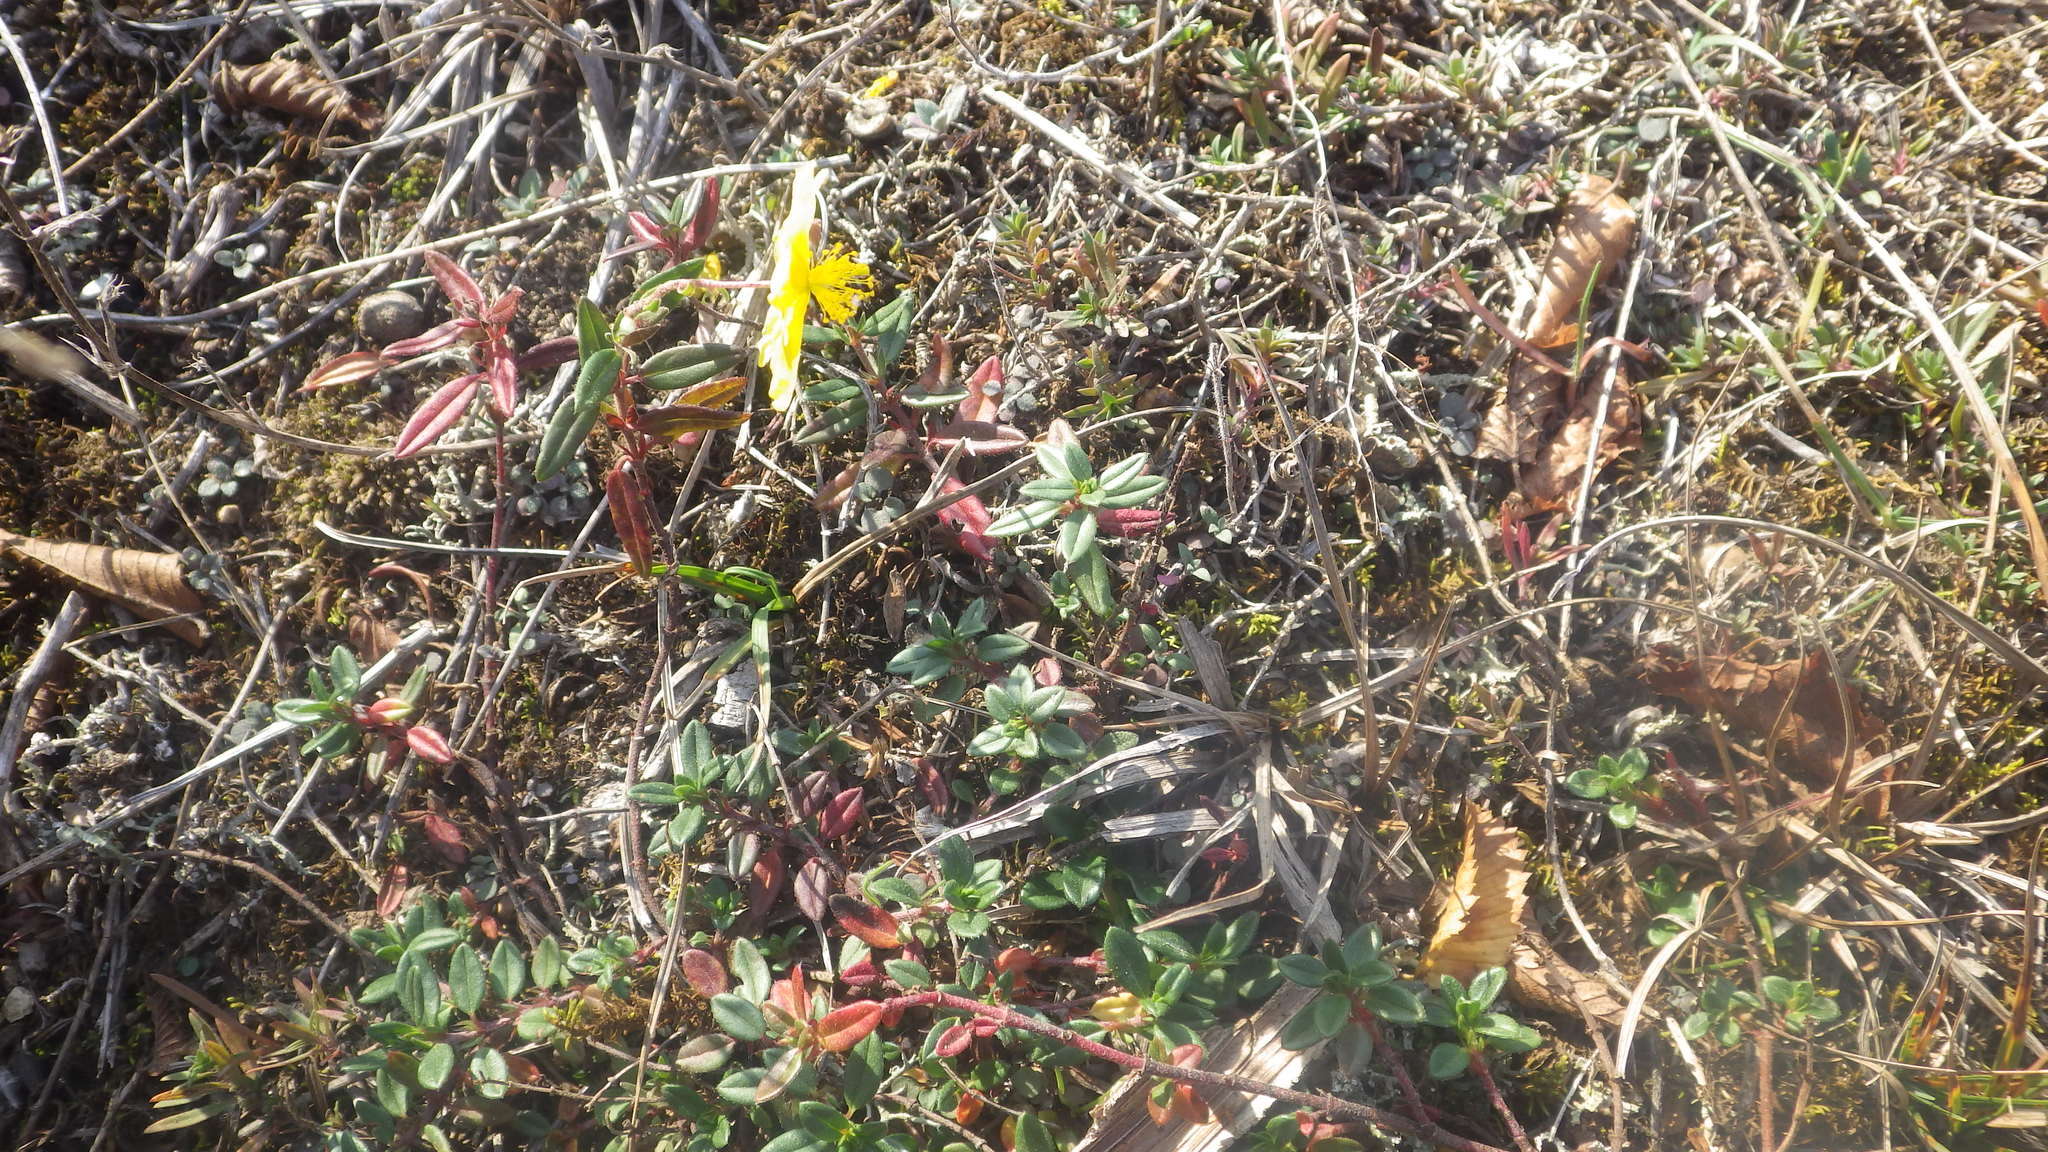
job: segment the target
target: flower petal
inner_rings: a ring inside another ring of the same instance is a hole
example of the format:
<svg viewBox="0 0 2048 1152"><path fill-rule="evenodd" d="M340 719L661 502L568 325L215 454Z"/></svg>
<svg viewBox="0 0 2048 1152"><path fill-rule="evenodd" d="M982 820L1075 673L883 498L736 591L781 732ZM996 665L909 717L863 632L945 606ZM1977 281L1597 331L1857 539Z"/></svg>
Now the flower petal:
<svg viewBox="0 0 2048 1152"><path fill-rule="evenodd" d="M778 411L787 411L797 396L804 321L810 298L809 278L811 255L810 234L820 179L816 167L808 164L798 169L792 184L788 206L773 240L774 263L770 278L768 315L764 319L759 339L759 364L770 369L768 394L771 406Z"/></svg>

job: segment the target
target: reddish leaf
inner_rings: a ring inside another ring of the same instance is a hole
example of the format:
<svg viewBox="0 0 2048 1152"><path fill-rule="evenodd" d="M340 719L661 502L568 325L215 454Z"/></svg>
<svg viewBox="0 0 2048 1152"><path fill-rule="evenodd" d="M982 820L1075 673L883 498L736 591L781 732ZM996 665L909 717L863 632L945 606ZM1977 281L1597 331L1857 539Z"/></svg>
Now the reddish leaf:
<svg viewBox="0 0 2048 1152"><path fill-rule="evenodd" d="M482 291L473 279L453 261L439 252L429 251L424 254L424 261L443 292L458 310L474 312L481 309L485 301Z"/></svg>
<svg viewBox="0 0 2048 1152"><path fill-rule="evenodd" d="M540 342L519 353L515 359L517 371L521 373L537 372L576 360L578 353L578 342L576 336L563 336Z"/></svg>
<svg viewBox="0 0 2048 1152"><path fill-rule="evenodd" d="M962 1023L956 1023L947 1028L940 1036L934 1046L933 1052L940 1057L950 1057L958 1055L969 1047L973 1039L973 1032L969 1025Z"/></svg>
<svg viewBox="0 0 2048 1152"><path fill-rule="evenodd" d="M359 351L336 358L322 365L307 377L298 390L302 393L345 384L355 383L372 377L389 363L383 355L374 351Z"/></svg>
<svg viewBox="0 0 2048 1152"><path fill-rule="evenodd" d="M829 1013L817 1022L815 1033L822 1048L829 1052L840 1053L848 1051L874 1031L884 1015L884 1006L879 1002L864 1000L846 1005Z"/></svg>
<svg viewBox="0 0 2048 1152"><path fill-rule="evenodd" d="M881 980L881 974L871 958L864 958L842 969L840 975L841 981L852 986L861 987L877 983Z"/></svg>
<svg viewBox="0 0 2048 1152"><path fill-rule="evenodd" d="M685 979L695 991L707 999L728 992L730 985L728 975L723 965L714 954L701 949L691 948L683 951L678 958L678 964Z"/></svg>
<svg viewBox="0 0 2048 1152"><path fill-rule="evenodd" d="M937 515L941 520L957 529L960 548L982 561L993 561L993 539L986 535L987 529L994 523L994 518L978 496L971 495L938 510ZM950 495L966 487L956 479L948 477L941 486L942 493Z"/></svg>
<svg viewBox="0 0 2048 1152"><path fill-rule="evenodd" d="M413 414L401 432L393 448L393 458L405 458L417 453L442 437L463 417L482 380L481 374L471 374L459 378L441 387Z"/></svg>
<svg viewBox="0 0 2048 1152"><path fill-rule="evenodd" d="M677 404L639 409L633 422L635 428L644 434L660 440L675 440L686 434L735 427L750 419L750 412L714 408L695 404Z"/></svg>
<svg viewBox="0 0 2048 1152"><path fill-rule="evenodd" d="M751 927L765 922L768 912L773 909L788 882L788 870L781 848L776 848L765 851L754 864L747 894L747 909L744 922Z"/></svg>
<svg viewBox="0 0 2048 1152"><path fill-rule="evenodd" d="M397 362L452 346L459 340L464 332L477 327L473 321L459 318L448 321L417 336L394 342L385 346L380 354L382 359L388 362Z"/></svg>
<svg viewBox="0 0 2048 1152"><path fill-rule="evenodd" d="M622 459L606 475L605 486L611 518L634 571L641 576L651 575L653 562L652 530L639 477L631 470L628 462Z"/></svg>
<svg viewBox="0 0 2048 1152"><path fill-rule="evenodd" d="M665 242L659 227L654 219L645 212L633 211L628 213L626 221L630 230L641 246L646 247L660 246Z"/></svg>
<svg viewBox="0 0 2048 1152"><path fill-rule="evenodd" d="M778 1009L795 1022L810 1019L809 995L801 965L793 965L788 976L772 983L767 1005Z"/></svg>
<svg viewBox="0 0 2048 1152"><path fill-rule="evenodd" d="M820 818L820 836L827 840L839 839L851 833L857 826L864 815L864 791L856 787L840 792L827 803Z"/></svg>
<svg viewBox="0 0 2048 1152"><path fill-rule="evenodd" d="M1039 957L1033 952L1023 947L1011 947L1000 951L993 961L994 970L999 973L1027 973L1038 967Z"/></svg>
<svg viewBox="0 0 2048 1152"><path fill-rule="evenodd" d="M421 818L421 828L432 848L451 864L461 864L467 860L469 853L460 830L444 816L430 811Z"/></svg>
<svg viewBox="0 0 2048 1152"><path fill-rule="evenodd" d="M715 179L702 182L698 202L689 224L684 231L676 247L675 257L680 260L689 258L708 243L717 223L720 205L719 183Z"/></svg>
<svg viewBox="0 0 2048 1152"><path fill-rule="evenodd" d="M508 419L513 413L517 398L517 366L516 359L502 342L495 342L489 347L487 373L491 387L491 398L492 408L500 420Z"/></svg>
<svg viewBox="0 0 2048 1152"><path fill-rule="evenodd" d="M406 730L406 741L409 747L423 759L436 764L448 764L454 760L454 752L443 735L433 728L421 725L413 725Z"/></svg>
<svg viewBox="0 0 2048 1152"><path fill-rule="evenodd" d="M847 932L874 948L894 948L901 944L900 929L895 917L880 907L836 893L829 900L830 911L839 925Z"/></svg>
<svg viewBox="0 0 2048 1152"><path fill-rule="evenodd" d="M990 355L973 373L966 384L967 396L962 399L957 409L957 415L959 422L996 422L1005 390L1005 381L999 357Z"/></svg>
<svg viewBox="0 0 2048 1152"><path fill-rule="evenodd" d="M813 856L800 868L794 886L794 894L800 910L805 916L815 921L822 920L827 912L830 881L829 876L821 860Z"/></svg>
<svg viewBox="0 0 2048 1152"><path fill-rule="evenodd" d="M380 883L375 910L380 919L388 920L394 917L401 906L409 884L409 871L404 864L394 864L385 873Z"/></svg>
<svg viewBox="0 0 2048 1152"><path fill-rule="evenodd" d="M985 1101L983 1097L971 1091L967 1091L962 1094L955 1107L954 1118L956 1122L964 1127L973 1124L980 1116L985 1106ZM1014 1140L1004 1142L1006 1146L1014 1148ZM1006 1121L1006 1129L1014 1122Z"/></svg>
<svg viewBox="0 0 2048 1152"><path fill-rule="evenodd" d="M1029 444L1029 438L1020 430L1011 426L989 421L954 420L930 435L927 442L935 453L947 453L958 443L963 454L969 456L997 455L1018 450Z"/></svg>
<svg viewBox="0 0 2048 1152"><path fill-rule="evenodd" d="M492 301L481 317L486 323L497 326L508 324L515 317L524 289L512 288L503 295Z"/></svg>

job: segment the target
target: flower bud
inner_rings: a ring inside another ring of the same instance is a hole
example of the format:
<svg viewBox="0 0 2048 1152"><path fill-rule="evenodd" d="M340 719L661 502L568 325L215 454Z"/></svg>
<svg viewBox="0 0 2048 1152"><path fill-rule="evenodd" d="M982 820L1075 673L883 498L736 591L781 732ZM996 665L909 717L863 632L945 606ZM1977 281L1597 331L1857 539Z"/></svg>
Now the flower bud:
<svg viewBox="0 0 2048 1152"><path fill-rule="evenodd" d="M397 726L402 724L414 713L414 708L404 700L394 697L387 697L378 700L369 706L366 711L369 724L377 726Z"/></svg>

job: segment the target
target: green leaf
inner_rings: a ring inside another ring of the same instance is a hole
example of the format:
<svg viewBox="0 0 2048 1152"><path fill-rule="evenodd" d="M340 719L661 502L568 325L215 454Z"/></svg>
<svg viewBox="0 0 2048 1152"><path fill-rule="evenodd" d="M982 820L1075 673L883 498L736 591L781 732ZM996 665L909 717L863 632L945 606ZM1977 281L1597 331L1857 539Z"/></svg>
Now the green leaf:
<svg viewBox="0 0 2048 1152"><path fill-rule="evenodd" d="M1137 934L1138 938L1147 948L1170 960L1185 963L1193 963L1201 958L1201 954L1189 945L1178 933L1162 928Z"/></svg>
<svg viewBox="0 0 2048 1152"><path fill-rule="evenodd" d="M1279 958L1278 965L1281 973L1293 983L1307 987L1320 987L1329 976L1329 969L1319 958L1303 953L1296 953Z"/></svg>
<svg viewBox="0 0 2048 1152"><path fill-rule="evenodd" d="M422 1087L430 1091L438 1091L446 1084L455 1067L456 1055L453 1048L444 1041L433 1045L420 1059L416 1075Z"/></svg>
<svg viewBox="0 0 2048 1152"><path fill-rule="evenodd" d="M799 1103L797 1107L799 1121L807 1132L821 1141L834 1143L853 1132L853 1124L847 1117L823 1102L814 1100L807 1100Z"/></svg>
<svg viewBox="0 0 2048 1152"><path fill-rule="evenodd" d="M757 1105L769 1102L784 1094L804 1069L801 1049L793 1047L784 1050L769 1067L761 1080L757 1083L753 1103Z"/></svg>
<svg viewBox="0 0 2048 1152"><path fill-rule="evenodd" d="M525 959L509 938L502 938L494 950L490 965L490 982L499 999L511 1000L523 991L527 977Z"/></svg>
<svg viewBox="0 0 2048 1152"><path fill-rule="evenodd" d="M803 1128L793 1128L784 1131L760 1147L762 1152L830 1152L834 1145L822 1142Z"/></svg>
<svg viewBox="0 0 2048 1152"><path fill-rule="evenodd" d="M1606 778L1592 769L1579 769L1568 775L1565 781L1566 787L1575 794L1585 799L1596 800L1604 798L1608 791L1608 782Z"/></svg>
<svg viewBox="0 0 2048 1152"><path fill-rule="evenodd" d="M758 1002L767 997L771 984L770 971L764 957L751 939L743 936L732 941L729 952L730 969L740 982L741 989L749 999Z"/></svg>
<svg viewBox="0 0 2048 1152"><path fill-rule="evenodd" d="M691 1074L705 1074L716 1071L727 1063L736 1046L732 1037L714 1034L705 1034L686 1042L678 1048L673 1063L678 1070Z"/></svg>
<svg viewBox="0 0 2048 1152"><path fill-rule="evenodd" d="M426 955L418 952L409 951L401 956L397 966L397 990L400 1006L414 1023L429 1025L440 1012L441 1000L438 979Z"/></svg>
<svg viewBox="0 0 2048 1152"><path fill-rule="evenodd" d="M306 726L334 719L335 713L326 701L302 698L290 698L275 702L271 709L273 718L290 724Z"/></svg>
<svg viewBox="0 0 2048 1152"><path fill-rule="evenodd" d="M1363 995L1364 1006L1376 1017L1398 1024L1414 1024L1422 1021L1425 1014L1422 999L1411 985L1400 982L1390 982L1370 987Z"/></svg>
<svg viewBox="0 0 2048 1152"><path fill-rule="evenodd" d="M595 409L599 407L611 396L622 366L622 358L617 349L605 347L583 360L579 369L574 392L574 403L578 408Z"/></svg>
<svg viewBox="0 0 2048 1152"><path fill-rule="evenodd" d="M335 646L330 657L330 672L333 682L333 698L343 700L353 698L360 688L361 672L360 667L353 653L344 646Z"/></svg>
<svg viewBox="0 0 2048 1152"><path fill-rule="evenodd" d="M412 1101L412 1089L388 1068L379 1068L374 1078L374 1094L379 1105L396 1117L405 1117L409 1114Z"/></svg>
<svg viewBox="0 0 2048 1152"><path fill-rule="evenodd" d="M1101 896L1107 872L1107 860L1100 856L1073 860L1055 873L1055 879L1066 898L1077 909L1091 908Z"/></svg>
<svg viewBox="0 0 2048 1152"><path fill-rule="evenodd" d="M448 980L450 994L457 1008L467 1015L474 1015L481 1005L486 991L486 975L480 957L470 944L464 942L454 950L449 959Z"/></svg>
<svg viewBox="0 0 2048 1152"><path fill-rule="evenodd" d="M948 930L958 936L970 939L978 939L987 935L992 927L990 919L986 914L976 911L957 911L950 914L947 919Z"/></svg>
<svg viewBox="0 0 2048 1152"><path fill-rule="evenodd" d="M1107 618L1114 614L1116 607L1115 597L1106 560L1099 549L1091 548L1070 565L1068 573L1087 608L1097 616Z"/></svg>
<svg viewBox="0 0 2048 1152"><path fill-rule="evenodd" d="M1472 981L1466 992L1466 1000L1483 1006L1493 1004L1505 986L1506 972L1504 968L1496 966L1480 972Z"/></svg>
<svg viewBox="0 0 2048 1152"><path fill-rule="evenodd" d="M883 968L888 977L906 990L917 990L931 987L933 983L933 976L926 966L918 962L902 958L893 958L883 962Z"/></svg>
<svg viewBox="0 0 2048 1152"><path fill-rule="evenodd" d="M732 994L722 994L712 998L710 1005L713 1019L723 1031L737 1040L748 1042L759 1041L766 1035L766 1022L760 1009L754 1002Z"/></svg>
<svg viewBox="0 0 2048 1152"><path fill-rule="evenodd" d="M454 929L443 927L435 927L424 930L407 942L406 949L407 953L429 953L450 948L462 939L461 934Z"/></svg>
<svg viewBox="0 0 2048 1152"><path fill-rule="evenodd" d="M873 333L875 344L875 363L884 374L889 370L907 345L916 309L916 300L907 292L898 295L876 309L867 325Z"/></svg>
<svg viewBox="0 0 2048 1152"><path fill-rule="evenodd" d="M1015 1152L1059 1152L1050 1131L1036 1113L1027 1111L1018 1115L1015 1130Z"/></svg>
<svg viewBox="0 0 2048 1152"><path fill-rule="evenodd" d="M1135 935L1121 927L1112 926L1105 934L1103 948L1105 959L1111 975L1122 987L1142 997L1151 995L1154 989L1154 979L1149 959L1143 945Z"/></svg>
<svg viewBox="0 0 2048 1152"><path fill-rule="evenodd" d="M1446 1042L1437 1044L1432 1050L1428 1062L1428 1072L1435 1079L1450 1079L1462 1076L1470 1067L1471 1055L1466 1049L1456 1044Z"/></svg>
<svg viewBox="0 0 2048 1152"><path fill-rule="evenodd" d="M533 475L536 482L545 482L562 471L580 449L601 415L601 406L577 404L573 400L557 407L543 434L536 454Z"/></svg>
<svg viewBox="0 0 2048 1152"><path fill-rule="evenodd" d="M521 1011L515 1023L515 1031L519 1038L531 1042L542 1042L553 1038L559 1030L554 1018L554 1009L546 1007L533 1007Z"/></svg>
<svg viewBox="0 0 2048 1152"><path fill-rule="evenodd" d="M1058 540L1058 551L1063 560L1069 563L1075 562L1086 552L1095 547L1097 536L1097 519L1091 509L1081 508L1069 514L1062 524Z"/></svg>
<svg viewBox="0 0 2048 1152"><path fill-rule="evenodd" d="M478 1048L470 1062L470 1074L475 1081L478 1093L488 1099L498 1099L504 1097L511 1087L509 1066L503 1054L494 1048L486 1046Z"/></svg>
<svg viewBox="0 0 2048 1152"><path fill-rule="evenodd" d="M1618 801L1609 805L1608 814L1611 823L1617 828L1625 830L1631 829L1636 825L1639 812L1638 805L1631 801Z"/></svg>
<svg viewBox="0 0 2048 1152"><path fill-rule="evenodd" d="M1307 1009L1313 1019L1317 1036L1326 1039L1335 1036L1351 1019L1352 1005L1348 997L1332 992L1324 992L1313 998Z"/></svg>
<svg viewBox="0 0 2048 1152"><path fill-rule="evenodd" d="M888 1077L886 1058L895 1049L885 1046L879 1033L872 1033L843 1058L841 1077L842 1092L848 1106L855 1110L866 1108L872 1101Z"/></svg>
<svg viewBox="0 0 2048 1152"><path fill-rule="evenodd" d="M559 944L553 936L544 938L534 950L531 960L532 978L536 986L543 989L551 989L561 986L565 975L563 955Z"/></svg>
<svg viewBox="0 0 2048 1152"><path fill-rule="evenodd" d="M609 323L596 303L586 298L579 298L576 304L578 350L579 360L587 360L601 349L610 347L612 342Z"/></svg>

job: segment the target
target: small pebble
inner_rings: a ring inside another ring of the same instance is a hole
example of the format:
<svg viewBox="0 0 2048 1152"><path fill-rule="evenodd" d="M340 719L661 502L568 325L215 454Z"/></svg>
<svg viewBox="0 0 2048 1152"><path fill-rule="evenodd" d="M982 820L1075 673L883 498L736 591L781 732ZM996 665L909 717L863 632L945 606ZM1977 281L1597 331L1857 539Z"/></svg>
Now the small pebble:
<svg viewBox="0 0 2048 1152"><path fill-rule="evenodd" d="M371 344L382 345L416 336L425 330L425 313L421 303L407 292L388 290L373 294L363 301L357 314L357 326L360 335Z"/></svg>

